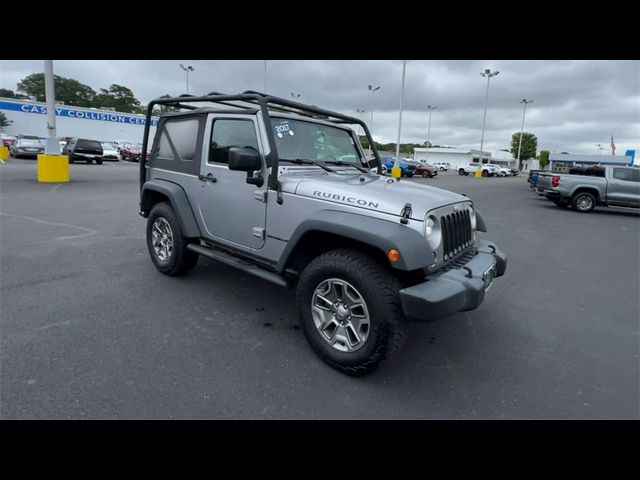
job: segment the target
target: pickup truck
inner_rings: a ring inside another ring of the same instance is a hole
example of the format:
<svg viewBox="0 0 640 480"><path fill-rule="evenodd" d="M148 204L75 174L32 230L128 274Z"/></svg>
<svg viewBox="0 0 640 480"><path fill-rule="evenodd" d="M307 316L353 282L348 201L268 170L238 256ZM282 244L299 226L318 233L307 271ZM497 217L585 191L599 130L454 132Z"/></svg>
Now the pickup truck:
<svg viewBox="0 0 640 480"><path fill-rule="evenodd" d="M606 166L604 167L593 167L582 170L572 170L573 173L566 174L554 173L539 176L536 188L542 190L545 196L560 207L572 206L576 211L585 213L593 210L596 205L640 208L640 168L616 166Z"/></svg>
<svg viewBox="0 0 640 480"><path fill-rule="evenodd" d="M496 175L497 171L496 167L490 164L481 164L478 162L473 162L466 165L463 165L458 168L459 175L463 175L467 176L470 174L475 174L480 169L483 177L492 176Z"/></svg>

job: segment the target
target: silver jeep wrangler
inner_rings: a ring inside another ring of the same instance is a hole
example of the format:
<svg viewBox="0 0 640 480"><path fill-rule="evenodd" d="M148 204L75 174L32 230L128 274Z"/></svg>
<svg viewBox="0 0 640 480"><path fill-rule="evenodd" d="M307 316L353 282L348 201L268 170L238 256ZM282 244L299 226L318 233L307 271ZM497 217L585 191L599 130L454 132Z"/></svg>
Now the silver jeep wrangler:
<svg viewBox="0 0 640 480"><path fill-rule="evenodd" d="M279 285L295 288L297 307L303 331L312 348L327 364L348 375L364 375L376 369L401 347L408 320L427 321L479 307L493 279L506 273L506 256L491 242L478 238L476 231L487 231L483 219L469 198L434 187L383 177L378 154L373 148L374 159L369 164L358 138L349 125L361 125L371 146L373 142L367 126L359 119L304 104L251 91L234 96L213 92L203 97L187 96L155 100L149 103L140 166L140 214L147 219L147 241L150 257L159 271L168 275L183 275L193 268L202 254ZM161 116L148 159L146 154L153 106L166 105L178 110ZM373 165L379 173L369 173Z"/></svg>

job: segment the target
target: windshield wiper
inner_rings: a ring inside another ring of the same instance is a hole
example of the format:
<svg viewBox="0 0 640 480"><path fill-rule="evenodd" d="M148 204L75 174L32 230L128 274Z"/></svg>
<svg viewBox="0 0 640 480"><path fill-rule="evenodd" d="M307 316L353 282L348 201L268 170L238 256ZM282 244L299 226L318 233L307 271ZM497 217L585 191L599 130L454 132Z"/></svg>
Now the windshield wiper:
<svg viewBox="0 0 640 480"><path fill-rule="evenodd" d="M359 170L364 173L370 173L369 171L350 162L345 162L340 160L336 160L334 161L326 161L326 163L339 166L350 166L355 168Z"/></svg>
<svg viewBox="0 0 640 480"><path fill-rule="evenodd" d="M337 173L335 170L328 167L322 163L318 161L309 159L302 159L299 158L295 159L279 159L280 162L287 162L296 164L301 165L305 163L310 164L312 164L320 167L328 172Z"/></svg>

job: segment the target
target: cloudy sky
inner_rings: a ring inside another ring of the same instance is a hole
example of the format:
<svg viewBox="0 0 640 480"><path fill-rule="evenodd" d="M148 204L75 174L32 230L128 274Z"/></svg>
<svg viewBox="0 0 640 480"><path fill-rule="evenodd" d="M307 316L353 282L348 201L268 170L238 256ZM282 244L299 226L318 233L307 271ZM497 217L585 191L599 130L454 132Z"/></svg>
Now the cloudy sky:
<svg viewBox="0 0 640 480"><path fill-rule="evenodd" d="M426 104L438 106L432 115L431 142L436 144L479 149L485 98L486 80L478 74L486 68L501 72L491 80L484 149L495 150L509 147L511 134L520 130L522 115L521 98L533 99L534 103L527 107L525 130L538 136L538 148L589 154L597 154L597 142L608 146L612 134L619 154L631 148L640 152L640 61L507 61L503 60L408 61L401 142L425 142L427 131ZM401 84L402 61L277 61L267 62L267 91L275 95L289 97L292 92L301 95L299 100L322 107L356 115L356 109L365 110L366 122L370 121L371 97L367 84L381 85L375 96L373 134L377 141L396 142ZM165 93L176 94L186 93L186 73L179 68L180 63L194 65L195 71L190 74L190 94L217 91L236 93L247 89L264 90L264 60L222 61L194 60L158 61L89 61L68 60L54 62L55 74L77 79L97 90L116 83L128 86L142 103ZM43 61L0 60L0 88L16 89L17 82L28 74L43 71Z"/></svg>

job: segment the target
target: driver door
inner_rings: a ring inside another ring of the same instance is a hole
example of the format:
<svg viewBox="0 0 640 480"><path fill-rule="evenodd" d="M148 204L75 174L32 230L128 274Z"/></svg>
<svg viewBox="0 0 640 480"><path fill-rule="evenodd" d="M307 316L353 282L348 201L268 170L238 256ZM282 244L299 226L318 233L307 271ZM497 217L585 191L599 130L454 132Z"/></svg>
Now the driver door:
<svg viewBox="0 0 640 480"><path fill-rule="evenodd" d="M261 249L265 242L267 174L264 157L262 153L259 129L255 117L234 115L233 118L216 115L212 115L207 125L208 148L205 148L200 172L199 209L200 220L208 237L238 247L253 249ZM261 173L264 179L264 184L260 187L246 183L248 173L228 169L228 152L231 147L250 147L261 153L262 167Z"/></svg>

